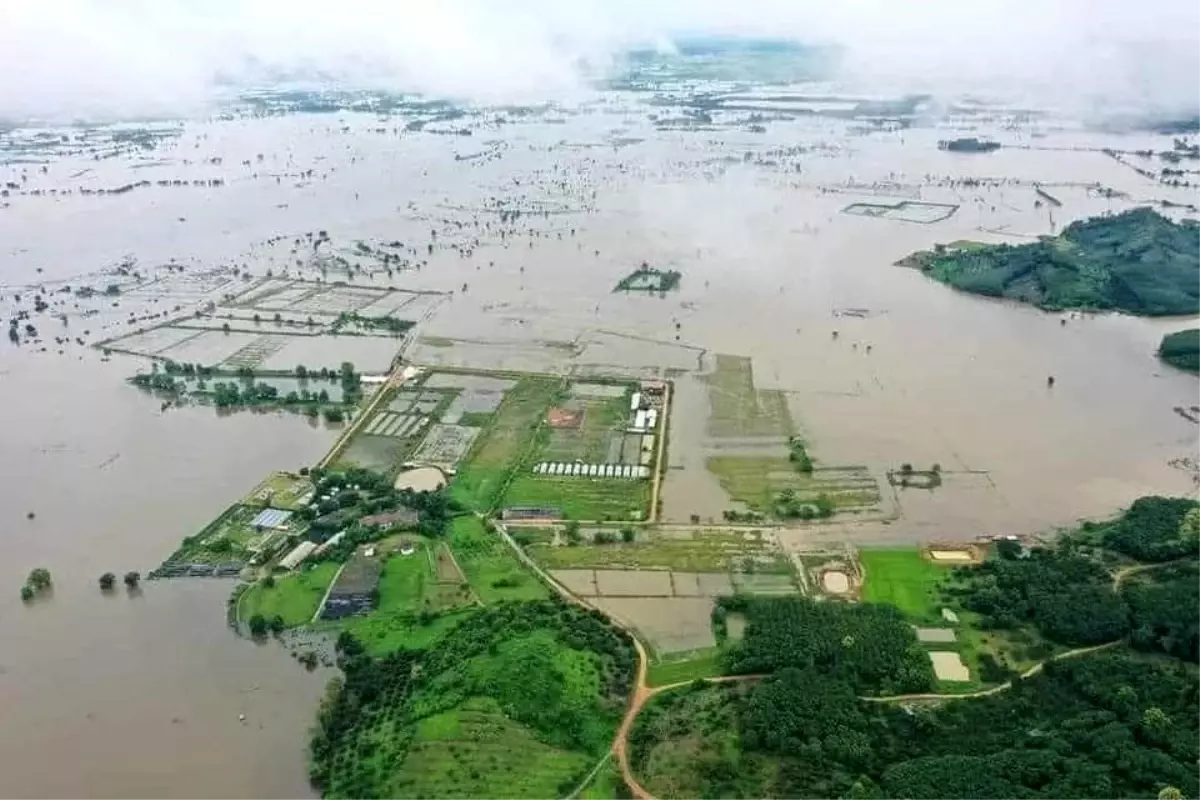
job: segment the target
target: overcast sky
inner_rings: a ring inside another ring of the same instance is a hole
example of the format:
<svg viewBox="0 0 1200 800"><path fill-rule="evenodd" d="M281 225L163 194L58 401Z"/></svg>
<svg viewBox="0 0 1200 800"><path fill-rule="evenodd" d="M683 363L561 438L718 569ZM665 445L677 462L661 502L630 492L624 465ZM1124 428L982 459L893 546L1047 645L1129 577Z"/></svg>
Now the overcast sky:
<svg viewBox="0 0 1200 800"><path fill-rule="evenodd" d="M631 43L664 43L681 34L716 33L781 36L805 42L841 44L845 49L842 78L859 90L1005 93L1040 104L1174 111L1195 109L1200 88L1200 3L1195 0L707 0L0 0L0 118L57 117L185 112L201 108L212 98L219 77L244 80L257 67L324 72L354 85L368 80L400 90L414 90L484 101L556 98L581 87L575 65L581 57L598 64Z"/></svg>

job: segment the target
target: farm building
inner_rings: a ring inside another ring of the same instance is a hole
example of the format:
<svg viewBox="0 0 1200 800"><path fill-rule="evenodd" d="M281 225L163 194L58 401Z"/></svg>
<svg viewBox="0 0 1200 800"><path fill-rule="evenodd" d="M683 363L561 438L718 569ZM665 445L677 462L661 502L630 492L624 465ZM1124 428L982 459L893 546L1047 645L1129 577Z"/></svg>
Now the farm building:
<svg viewBox="0 0 1200 800"><path fill-rule="evenodd" d="M358 521L364 526L388 529L401 526L412 526L418 522L418 513L411 509L401 509L387 513L365 516Z"/></svg>
<svg viewBox="0 0 1200 800"><path fill-rule="evenodd" d="M378 560L357 555L344 565L336 581L330 590L321 614L323 619L338 619L355 614L369 612L374 606L382 568Z"/></svg>
<svg viewBox="0 0 1200 800"><path fill-rule="evenodd" d="M297 567L315 550L317 546L314 542L308 541L304 541L299 544L285 556L279 563L280 567L286 570L293 570Z"/></svg>
<svg viewBox="0 0 1200 800"><path fill-rule="evenodd" d="M283 529L287 528L287 521L292 516L292 512L278 509L269 508L263 510L252 519L250 523L251 527L257 529Z"/></svg>

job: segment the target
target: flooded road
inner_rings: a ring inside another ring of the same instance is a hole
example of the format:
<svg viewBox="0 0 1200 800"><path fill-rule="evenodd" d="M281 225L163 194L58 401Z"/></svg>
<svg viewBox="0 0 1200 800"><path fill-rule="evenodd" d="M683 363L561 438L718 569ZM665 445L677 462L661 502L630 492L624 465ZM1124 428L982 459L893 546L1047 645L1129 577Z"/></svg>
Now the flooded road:
<svg viewBox="0 0 1200 800"><path fill-rule="evenodd" d="M755 389L783 391L792 424L820 466L865 466L885 494L880 518L817 536L906 541L1031 532L1111 513L1143 493L1193 493L1197 426L1172 411L1196 401L1197 378L1169 369L1153 356L1160 337L1191 322L1052 313L958 293L894 262L915 250L962 239L1013 243L1061 230L1070 220L1157 200L1194 201L1194 191L1163 187L1094 150L1171 145L1165 137L1107 137L1075 128L996 134L1015 148L969 156L936 149L944 130L855 131L844 121L800 117L755 134L735 125L711 130L659 130L628 97L564 119L472 117L474 136L405 132L400 122L354 113L192 123L154 150L101 159L52 153L0 166L0 179L23 187L0 204L0 307L13 314L44 284L52 307L36 319L41 343L1 348L0 470L0 795L302 796L307 732L327 674L307 674L278 646L255 647L226 629L223 608L231 583L189 581L147 583L141 597L101 597L95 581L104 571L148 570L269 472L316 462L336 435L297 416L238 414L222 418L206 407L168 410L122 381L145 361L85 348L173 319L194 324L194 313L271 275L444 293L426 305L407 357L415 362L567 373L664 376L678 380L662 509L665 522L717 518L731 504L705 463L721 444L710 437L707 375L717 353L750 358ZM258 348L273 367L354 360L365 368L385 369L399 341L295 334L267 316L240 332L163 327L128 345L156 356L222 362ZM957 205L949 219L928 224L842 213L850 203L903 199ZM680 289L663 297L612 292L617 281L642 263L683 272ZM883 475L904 463L942 465L947 479L938 491L892 491ZM129 255L148 278L111 297L80 299L75 288L129 279L115 269ZM29 570L39 565L54 574L54 597L23 607L16 593ZM355 247L394 242L406 265L372 265ZM338 258L368 266L346 275L344 263L315 260L317 231L328 231ZM321 297L295 306L297 319L331 317L345 309ZM141 180L151 184L110 196L79 193ZM1056 195L1060 208L1041 206L1033 182Z"/></svg>

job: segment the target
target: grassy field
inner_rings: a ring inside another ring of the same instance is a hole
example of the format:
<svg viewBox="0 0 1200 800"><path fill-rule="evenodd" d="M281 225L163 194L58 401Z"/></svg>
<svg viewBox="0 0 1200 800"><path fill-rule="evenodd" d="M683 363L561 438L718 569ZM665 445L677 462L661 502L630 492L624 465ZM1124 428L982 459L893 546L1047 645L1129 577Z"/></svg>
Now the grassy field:
<svg viewBox="0 0 1200 800"><path fill-rule="evenodd" d="M433 645L444 637L465 618L471 615L473 606L456 611L446 612L424 620L420 617L407 612L385 612L377 610L366 617L351 617L337 624L322 623L320 627L335 630L344 629L355 636L372 656L382 656L400 649L423 649Z"/></svg>
<svg viewBox="0 0 1200 800"><path fill-rule="evenodd" d="M707 467L718 479L722 487L731 499L744 503L750 508L763 514L771 514L774 510L778 496L783 490L792 489L800 501L813 501L821 494L826 494L838 510L866 509L878 505L880 498L878 483L865 467L816 468L812 473L802 473L786 458L731 456L718 456L707 459Z"/></svg>
<svg viewBox="0 0 1200 800"><path fill-rule="evenodd" d="M408 557L393 553L385 562L379 585L380 598L378 611L386 614L397 613L435 613L472 602L469 591L465 591L457 582L439 582L431 561L430 543L423 541L417 551Z"/></svg>
<svg viewBox="0 0 1200 800"><path fill-rule="evenodd" d="M710 414L708 424L708 435L719 438L744 437L778 437L784 439L795 432L785 394L779 391L755 389L751 360L745 357L717 354L715 358L715 371L706 378L709 388Z"/></svg>
<svg viewBox="0 0 1200 800"><path fill-rule="evenodd" d="M269 620L278 614L283 620L285 626L292 627L309 623L316 612L320 602L338 570L339 565L332 563L318 563L300 572L277 577L273 587L268 588L260 581L246 590L239 602L239 616L244 622L257 613Z"/></svg>
<svg viewBox="0 0 1200 800"><path fill-rule="evenodd" d="M922 557L920 551L915 549L861 549L859 556L865 575L861 598L866 602L894 605L915 621L941 622L940 610L944 604L938 599L937 584L950 573L950 568L938 565Z"/></svg>
<svg viewBox="0 0 1200 800"><path fill-rule="evenodd" d="M404 758L397 766L392 787L395 797L452 798L470 797L525 798L559 797L562 786L594 762L586 753L557 748L539 741L534 731L509 719L492 698L473 698L462 705L419 721L415 728L414 740Z"/></svg>
<svg viewBox="0 0 1200 800"><path fill-rule="evenodd" d="M489 426L480 434L451 485L451 495L472 510L488 511L497 503L513 470L528 456L546 411L563 393L562 381L550 378L523 377L506 393Z"/></svg>
<svg viewBox="0 0 1200 800"><path fill-rule="evenodd" d="M620 521L645 519L648 512L650 485L648 481L636 480L543 477L530 474L520 474L514 478L504 496L503 503L504 507L523 506L554 507L561 509L564 516L571 519L593 521Z"/></svg>
<svg viewBox="0 0 1200 800"><path fill-rule="evenodd" d="M496 534L486 530L482 521L474 516L461 516L452 521L449 534L449 544L476 595L486 604L498 602L540 599L549 596L549 590L522 565L510 547Z"/></svg>
<svg viewBox="0 0 1200 800"><path fill-rule="evenodd" d="M286 510L293 510L299 507L299 501L313 491L313 484L309 478L282 472L275 472L255 488L247 497L243 504L250 505L263 505Z"/></svg>
<svg viewBox="0 0 1200 800"><path fill-rule="evenodd" d="M625 394L611 398L592 398L574 401L584 413L582 421L578 428L548 428L543 445L538 451L535 460L556 461L582 461L586 463L607 463L610 439L620 436L628 420L631 388Z"/></svg>
<svg viewBox="0 0 1200 800"><path fill-rule="evenodd" d="M664 568L690 572L723 572L744 570L751 563L755 572L775 574L791 574L793 570L790 560L761 534L726 531L694 531L685 536L669 535L657 532L642 533L643 539L632 543L592 546L557 547L535 544L529 546L528 552L542 567L557 569L588 568Z"/></svg>
<svg viewBox="0 0 1200 800"><path fill-rule="evenodd" d="M657 660L649 665L647 679L650 686L663 686L698 679L723 675L722 654L721 648L707 648L702 650L681 654L669 659Z"/></svg>
<svg viewBox="0 0 1200 800"><path fill-rule="evenodd" d="M576 796L581 800L616 800L623 797L630 797L628 790L623 787L619 768L610 754L591 779Z"/></svg>

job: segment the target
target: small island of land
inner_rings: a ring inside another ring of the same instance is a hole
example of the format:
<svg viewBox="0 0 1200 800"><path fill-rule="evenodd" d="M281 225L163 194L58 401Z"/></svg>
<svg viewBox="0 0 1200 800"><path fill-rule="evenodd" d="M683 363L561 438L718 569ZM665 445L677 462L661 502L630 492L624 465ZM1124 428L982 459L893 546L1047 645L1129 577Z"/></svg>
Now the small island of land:
<svg viewBox="0 0 1200 800"><path fill-rule="evenodd" d="M1175 222L1148 208L1138 208L1120 214L1073 222L1059 235L1023 245L937 245L934 250L916 253L897 263L918 268L928 276L964 291L1030 303L1047 310L1082 309L1119 311L1147 317L1200 313L1200 289L1195 278L1200 266L1200 225L1193 221Z"/></svg>
<svg viewBox="0 0 1200 800"><path fill-rule="evenodd" d="M1161 343L1158 354L1163 361L1179 369L1195 373L1200 373L1200 329L1188 329L1165 335Z"/></svg>

